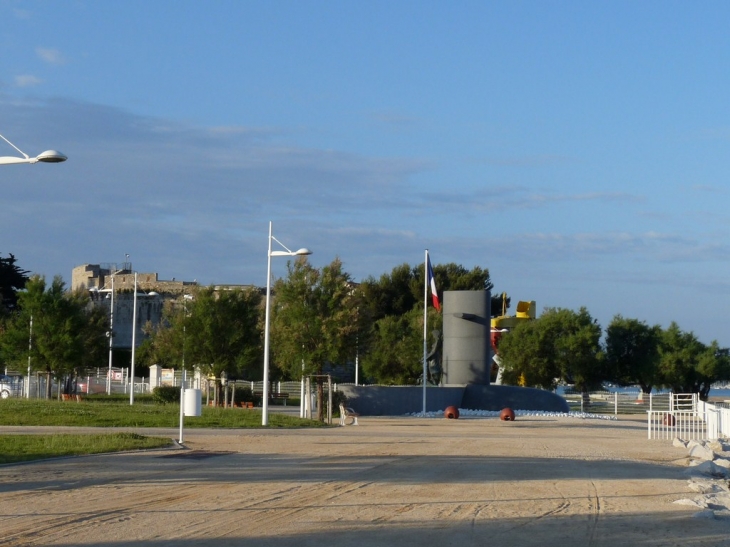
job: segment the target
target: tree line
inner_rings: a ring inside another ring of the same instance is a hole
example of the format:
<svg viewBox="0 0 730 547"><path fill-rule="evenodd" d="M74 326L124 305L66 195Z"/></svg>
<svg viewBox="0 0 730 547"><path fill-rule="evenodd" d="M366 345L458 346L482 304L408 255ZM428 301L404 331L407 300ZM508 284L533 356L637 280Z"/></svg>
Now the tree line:
<svg viewBox="0 0 730 547"><path fill-rule="evenodd" d="M382 276L355 283L338 258L322 268L315 268L303 256L287 263L287 274L273 283L270 321L271 379L298 379L305 375L321 375L337 366L358 363L362 382L407 385L421 382L423 345L424 265L401 264ZM638 385L646 392L655 387L669 387L678 392L697 392L706 397L712 382L730 379L730 360L727 349L701 343L693 333L682 332L674 322L666 329L617 316L609 326L603 342L601 328L586 310L546 309L537 319L524 322L501 339L499 348L505 383L554 388L557 382L569 382L582 390L597 388L603 382ZM109 319L105 310L94 305L86 291L68 292L60 276L47 283L43 276L28 276L12 255L7 259L0 258L0 364L22 371L29 362L32 370L60 379L104 366L109 344ZM161 323L144 327L147 337L137 351L139 367L159 364L166 368L199 368L206 376L259 380L262 376L265 298L260 289L216 290L212 287L199 287L188 295L165 299ZM437 290L494 290L488 270L477 266L471 269L453 263L433 266ZM441 313L428 306L429 333L442 329ZM502 313L503 297L492 298L492 316Z"/></svg>
<svg viewBox="0 0 730 547"><path fill-rule="evenodd" d="M505 383L553 389L561 382L572 384L583 393L600 388L604 382L613 382L621 386L638 385L644 393L650 393L653 388L669 388L676 393L698 393L703 400L707 399L713 382L730 380L730 350L719 347L716 340L708 345L701 342L694 333L682 331L674 321L666 329L639 320L615 316L607 328L604 337L601 327L584 307L577 311L550 307L534 320L523 322L501 339L498 346Z"/></svg>

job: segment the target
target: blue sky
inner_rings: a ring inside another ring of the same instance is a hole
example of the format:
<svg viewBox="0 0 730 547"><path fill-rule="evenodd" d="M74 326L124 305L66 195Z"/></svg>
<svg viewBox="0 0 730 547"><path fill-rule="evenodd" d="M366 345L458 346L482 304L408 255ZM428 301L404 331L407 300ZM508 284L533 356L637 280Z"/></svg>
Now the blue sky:
<svg viewBox="0 0 730 547"><path fill-rule="evenodd" d="M0 0L0 133L30 155L55 147L70 157L64 164L0 166L0 255L14 254L25 270L70 280L72 267L86 263L122 262L127 253L137 270L203 283L265 284L268 222L273 221L274 235L290 248L310 247L314 265L323 266L339 256L355 281L385 273L401 263L419 264L427 247L434 262L488 268L496 290L543 307L587 308L605 328L616 313L665 326L674 321L703 340L729 346L730 266L727 171L729 166L730 4L723 2L516 2L194 1L52 2ZM285 275L286 260L273 259L274 276ZM3 144L0 156L15 153Z"/></svg>

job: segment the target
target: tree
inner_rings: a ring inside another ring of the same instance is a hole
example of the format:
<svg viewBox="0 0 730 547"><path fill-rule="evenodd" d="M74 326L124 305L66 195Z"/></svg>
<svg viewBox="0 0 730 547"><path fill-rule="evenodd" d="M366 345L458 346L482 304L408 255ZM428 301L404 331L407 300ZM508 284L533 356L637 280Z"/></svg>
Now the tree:
<svg viewBox="0 0 730 547"><path fill-rule="evenodd" d="M324 365L343 363L354 359L357 343L357 335L361 318L359 311L361 301L358 291L349 274L343 271L341 260L337 259L320 270L312 267L303 256L288 264L288 276L284 279L278 279L274 285L270 327L271 331L272 364L289 378L299 378L303 375L322 375ZM320 381L318 402L322 400L323 388ZM318 413L321 420L324 410L320 403Z"/></svg>
<svg viewBox="0 0 730 547"><path fill-rule="evenodd" d="M13 254L9 254L8 258L4 258L0 257L0 318L3 314L12 312L16 309L17 303L17 293L24 288L27 281L29 272L21 269L16 264L16 260Z"/></svg>
<svg viewBox="0 0 730 547"><path fill-rule="evenodd" d="M503 377L504 382L518 386L520 377L524 378L526 385L554 389L558 381L573 383L577 389L586 394L589 390L599 386L602 379L601 361L602 355L600 344L601 328L584 307L579 312L558 308L548 308L538 319L523 322L500 339L500 354L505 371Z"/></svg>
<svg viewBox="0 0 730 547"><path fill-rule="evenodd" d="M363 330L360 341L363 357L363 369L374 381L389 384L414 384L421 380L423 369L423 316L424 294L424 264L413 267L403 263L377 280L371 277L365 280L360 286L364 307L361 311L362 317L361 323ZM459 264L433 265L435 282L441 299L443 292L453 290L493 290L488 270L478 267L468 270ZM429 313L429 330L440 329L442 323L440 314L432 310ZM492 309L501 311L502 296L492 299Z"/></svg>
<svg viewBox="0 0 730 547"><path fill-rule="evenodd" d="M670 388L676 393L699 393L701 400L707 400L712 383L730 379L730 357L728 348L720 348L715 340L708 346L704 345L692 332L683 332L676 323L672 322L668 328L663 332L660 348L660 357L659 366L662 385Z"/></svg>
<svg viewBox="0 0 730 547"><path fill-rule="evenodd" d="M394 315L387 316L379 320L374 326L374 338L377 342L372 344L370 350L362 359L363 369L367 377L377 379L377 383L395 385L413 385L419 382L423 373L423 312L422 307L398 316ZM441 325L440 314L434 310L429 310L430 315L429 324L437 328Z"/></svg>
<svg viewBox="0 0 730 547"><path fill-rule="evenodd" d="M405 263L393 268L390 274L384 274L377 280L371 276L362 282L361 289L366 306L373 323L381 318L392 315L399 316L405 314L422 305L424 293L424 264L413 267ZM444 291L459 290L493 290L488 270L475 266L471 271L454 263L438 264L433 266L435 283L441 299ZM492 297L492 310L498 310L491 315L498 314L502 306L502 296Z"/></svg>
<svg viewBox="0 0 730 547"><path fill-rule="evenodd" d="M18 293L19 311L9 320L1 341L3 354L8 361L19 367L30 359L31 370L44 372L48 378L46 396L51 397L51 378L74 377L87 368L97 366L107 347L106 333L108 326L106 317L102 310L89 305L88 296L80 292L74 293L67 292L62 278L57 275L47 287L45 277L35 276L28 280L24 291Z"/></svg>
<svg viewBox="0 0 730 547"><path fill-rule="evenodd" d="M659 348L662 337L662 329L659 325L651 326L636 319L628 319L618 315L613 318L606 331L605 351L606 355L606 371L607 377L621 385L639 385L644 393L650 393L653 387L659 380Z"/></svg>
<svg viewBox="0 0 730 547"><path fill-rule="evenodd" d="M152 332L141 353L141 358L148 363L163 363L176 368L181 367L184 358L186 367L198 366L203 373L216 378L215 400L218 401L218 389L221 373L225 372L230 378L245 377L250 378L259 375L262 351L261 344L261 293L254 289L243 289L217 292L213 286L195 291L190 300L183 299L177 302L170 302L164 307L162 323Z"/></svg>

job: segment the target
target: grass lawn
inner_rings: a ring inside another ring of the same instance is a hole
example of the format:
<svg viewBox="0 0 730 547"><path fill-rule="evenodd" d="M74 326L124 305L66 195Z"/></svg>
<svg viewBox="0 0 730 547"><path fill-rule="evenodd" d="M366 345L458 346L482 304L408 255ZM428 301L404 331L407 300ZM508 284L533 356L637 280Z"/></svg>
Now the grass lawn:
<svg viewBox="0 0 730 547"><path fill-rule="evenodd" d="M148 398L142 398L130 406L128 399L117 399L100 397L74 401L11 399L0 400L0 426L47 426L168 428L179 428L180 410L179 404L155 404ZM65 456L154 448L171 445L171 439L144 436L133 433L115 432L117 433L28 435L20 434L0 435L0 464ZM261 411L257 409L203 407L201 417L185 417L184 425L185 429L198 428L261 428ZM327 427L324 423L269 412L269 428Z"/></svg>
<svg viewBox="0 0 730 547"><path fill-rule="evenodd" d="M93 454L165 447L172 445L172 440L168 438L142 436L134 433L121 433L79 435L69 434L47 435L0 435L0 464L16 463L26 461L65 456Z"/></svg>
<svg viewBox="0 0 730 547"><path fill-rule="evenodd" d="M97 427L179 427L180 408L178 404L168 404L164 405L140 401L131 406L128 401L110 401L102 399L85 399L79 402L67 401L24 399L13 398L0 401L0 425L15 426L64 426ZM201 417L185 417L184 428L246 428L261 427L261 412L257 409L203 407ZM269 412L269 427L326 427L322 422Z"/></svg>

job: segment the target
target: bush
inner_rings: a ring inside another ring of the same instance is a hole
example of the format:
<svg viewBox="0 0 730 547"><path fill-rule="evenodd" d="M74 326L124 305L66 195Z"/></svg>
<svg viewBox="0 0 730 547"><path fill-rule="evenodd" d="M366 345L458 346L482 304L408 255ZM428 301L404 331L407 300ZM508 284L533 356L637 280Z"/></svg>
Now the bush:
<svg viewBox="0 0 730 547"><path fill-rule="evenodd" d="M152 396L155 403L159 404L163 404L179 402L180 398L180 387L170 386L158 386L153 389Z"/></svg>
<svg viewBox="0 0 730 547"><path fill-rule="evenodd" d="M235 395L237 402L252 402L255 406L259 406L261 402L261 397L254 394L253 390L249 387L242 388L236 388Z"/></svg>

